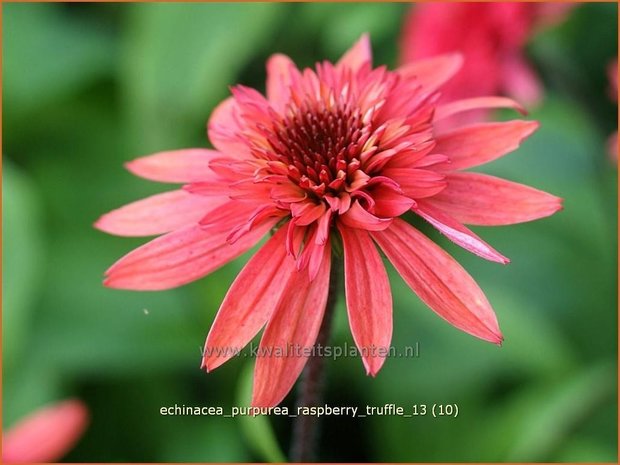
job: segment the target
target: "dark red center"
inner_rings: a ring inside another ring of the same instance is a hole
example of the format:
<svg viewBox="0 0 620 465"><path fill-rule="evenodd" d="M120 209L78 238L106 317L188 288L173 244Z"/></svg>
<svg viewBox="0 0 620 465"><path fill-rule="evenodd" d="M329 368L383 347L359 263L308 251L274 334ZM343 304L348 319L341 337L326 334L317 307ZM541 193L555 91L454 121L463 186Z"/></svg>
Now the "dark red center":
<svg viewBox="0 0 620 465"><path fill-rule="evenodd" d="M368 138L368 132L365 128L360 111L349 106L336 106L327 109L322 102L318 104L303 104L288 111L286 116L274 123L272 132L267 138L276 160L285 163L289 169L289 178L304 189L321 196L328 192L336 194L341 191L360 165L358 157L364 144Z"/></svg>

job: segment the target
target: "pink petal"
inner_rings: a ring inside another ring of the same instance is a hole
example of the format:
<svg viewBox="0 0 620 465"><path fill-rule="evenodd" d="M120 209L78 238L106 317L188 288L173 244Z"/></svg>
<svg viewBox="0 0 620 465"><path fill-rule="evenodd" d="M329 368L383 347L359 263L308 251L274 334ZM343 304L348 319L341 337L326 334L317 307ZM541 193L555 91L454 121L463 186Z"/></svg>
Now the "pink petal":
<svg viewBox="0 0 620 465"><path fill-rule="evenodd" d="M306 239L303 250L300 255L297 261L297 269L300 271L307 268L310 281L314 280L320 271L322 262L324 255L324 250L327 244L327 236L322 236L328 232L327 227L320 227L321 222L314 224L311 229L312 231ZM331 216L331 212L327 212L322 218L328 218Z"/></svg>
<svg viewBox="0 0 620 465"><path fill-rule="evenodd" d="M354 228L370 230L383 230L390 226L391 219L379 218L365 210L359 203L358 200L352 203L350 208L344 214L339 217L341 222L345 225Z"/></svg>
<svg viewBox="0 0 620 465"><path fill-rule="evenodd" d="M439 154L431 154L436 144L434 140L426 140L415 147L415 150L404 150L396 154L388 160L385 166L387 168L418 168L425 164L423 161L429 157L435 157ZM429 134L427 139L433 139L435 135Z"/></svg>
<svg viewBox="0 0 620 465"><path fill-rule="evenodd" d="M95 223L95 227L107 233L123 236L144 236L161 234L169 232L197 222L209 211L222 204L227 199L217 198L209 198L191 194L183 190L177 190L152 196L129 204L105 214Z"/></svg>
<svg viewBox="0 0 620 465"><path fill-rule="evenodd" d="M401 62L406 63L422 58L435 56L461 47L454 46L454 37L461 37L461 23L469 17L465 14L468 7L468 3L454 2L450 8L446 8L439 2L421 2L411 6L406 14L400 39L401 44Z"/></svg>
<svg viewBox="0 0 620 465"><path fill-rule="evenodd" d="M201 225L194 225L164 235L136 249L123 257L108 269L104 283L108 287L135 290L164 290L180 286L203 277L244 253L256 244L267 231L278 221L274 220L257 227L232 245L226 242L229 231L216 233L204 230Z"/></svg>
<svg viewBox="0 0 620 465"><path fill-rule="evenodd" d="M503 76L503 84L505 93L529 106L538 104L542 98L543 90L538 78L535 73L527 62L523 57L517 55L504 63Z"/></svg>
<svg viewBox="0 0 620 465"><path fill-rule="evenodd" d="M291 204L291 213L296 225L303 226L309 225L319 219L324 214L326 207L323 202L316 204L312 201L300 202Z"/></svg>
<svg viewBox="0 0 620 465"><path fill-rule="evenodd" d="M306 271L295 272L291 274L285 289L261 339L254 375L252 406L263 407L271 407L280 403L293 386L304 366L317 337L323 318L328 295L331 259L329 243L323 248L324 254L320 270L315 280L310 281Z"/></svg>
<svg viewBox="0 0 620 465"><path fill-rule="evenodd" d="M295 262L286 252L285 243L287 227L282 226L259 250L248 262L232 284L223 301L206 340L202 365L208 371L215 369L239 352L258 332L266 324L283 292L291 274L295 272Z"/></svg>
<svg viewBox="0 0 620 465"><path fill-rule="evenodd" d="M207 126L209 139L213 146L228 157L233 158L248 158L250 152L248 147L238 135L242 131L241 116L238 106L233 97L229 97L220 103L212 112Z"/></svg>
<svg viewBox="0 0 620 465"><path fill-rule="evenodd" d="M231 202L229 201L209 211L200 221L201 226L212 233L229 233L236 227L248 220L252 214L260 204L252 202Z"/></svg>
<svg viewBox="0 0 620 465"><path fill-rule="evenodd" d="M278 208L274 205L266 204L267 205L262 205L255 209L247 220L234 227L226 239L231 245L250 232L257 226L264 223L270 219L274 223L278 221L273 219L277 218L278 219L287 216L287 212Z"/></svg>
<svg viewBox="0 0 620 465"><path fill-rule="evenodd" d="M509 263L509 260L477 236L477 235L453 218L434 207L426 201L420 201L411 209L416 213L424 218L449 239L458 245L471 252L485 259L505 264Z"/></svg>
<svg viewBox="0 0 620 465"><path fill-rule="evenodd" d="M449 163L449 158L445 155L437 154L433 154L424 157L414 163L411 167L418 168L425 168L435 166L441 163Z"/></svg>
<svg viewBox="0 0 620 465"><path fill-rule="evenodd" d="M279 184L272 188L271 187L270 194L271 198L279 202L290 202L294 203L303 201L308 197L307 193L297 185L290 182L283 184Z"/></svg>
<svg viewBox="0 0 620 465"><path fill-rule="evenodd" d="M489 162L517 149L523 140L528 137L539 127L539 123L535 121L514 120L505 122L482 123L464 127L441 135L436 138L437 144L434 148L434 152L446 155L450 158L450 162L442 165L437 165L436 169L457 170L478 166Z"/></svg>
<svg viewBox="0 0 620 465"><path fill-rule="evenodd" d="M223 156L218 152L213 150L203 149L182 149L184 150L166 151L139 158L126 163L125 165L128 170L134 174L143 178L159 182L182 183L198 181L206 181L214 176L209 167L209 163L212 159Z"/></svg>
<svg viewBox="0 0 620 465"><path fill-rule="evenodd" d="M296 225L294 221L289 221L288 224L287 230L286 247L288 255L292 256L293 258L297 259L308 230L310 228L304 227L300 227Z"/></svg>
<svg viewBox="0 0 620 465"><path fill-rule="evenodd" d="M331 210L327 210L320 218L317 223L317 233L315 239L315 244L322 245L326 243L329 237L330 228L331 220L333 213Z"/></svg>
<svg viewBox="0 0 620 465"><path fill-rule="evenodd" d="M267 99L259 92L255 89L242 85L237 85L231 88L235 102L234 106L238 109L237 114L241 116L243 120L250 123L249 127L255 127L259 124L266 125L271 125L273 121L273 111ZM244 123L244 129L248 129L248 124ZM233 111L233 118L235 116Z"/></svg>
<svg viewBox="0 0 620 465"><path fill-rule="evenodd" d="M420 59L404 65L396 70L399 74L408 79L417 79L428 94L434 92L455 75L459 71L463 64L463 57L457 53L449 54L441 55L430 58Z"/></svg>
<svg viewBox="0 0 620 465"><path fill-rule="evenodd" d="M396 191L395 189L384 184L382 184L372 190L372 196L375 201L374 213L380 217L387 218L400 216L411 208L415 202L409 198Z"/></svg>
<svg viewBox="0 0 620 465"><path fill-rule="evenodd" d="M310 281L313 281L318 275L324 254L325 243L321 244L318 244L313 240L316 236L316 229L315 233L311 236L309 241L305 244L304 248L297 261L297 270L300 271L307 270Z"/></svg>
<svg viewBox="0 0 620 465"><path fill-rule="evenodd" d="M290 99L291 74L298 70L290 58L282 54L275 54L270 57L267 63L267 72L266 95L271 104L279 111L283 110L285 103Z"/></svg>
<svg viewBox="0 0 620 465"><path fill-rule="evenodd" d="M389 350L392 333L392 299L389 281L381 258L368 233L364 231L345 227L339 224L338 228L342 237L344 249L345 286L347 310L351 329L354 340L361 354L364 365L368 374L375 377L385 360L385 356Z"/></svg>
<svg viewBox="0 0 620 465"><path fill-rule="evenodd" d="M86 429L88 421L88 412L84 404L77 400L67 400L38 410L22 420L3 434L2 447L2 463L43 463L56 462L70 451Z"/></svg>
<svg viewBox="0 0 620 465"><path fill-rule="evenodd" d="M197 196L212 197L224 196L229 198L234 191L234 190L230 182L217 179L209 182L196 182L184 185L182 189Z"/></svg>
<svg viewBox="0 0 620 465"><path fill-rule="evenodd" d="M404 194L413 199L419 199L433 196L442 191L446 185L445 174L429 170L412 168L385 168L381 174L392 179L398 183Z"/></svg>
<svg viewBox="0 0 620 465"><path fill-rule="evenodd" d="M558 23L566 19L566 17L572 9L579 5L580 2L541 2L536 4L536 15L537 27L547 27Z"/></svg>
<svg viewBox="0 0 620 465"><path fill-rule="evenodd" d="M350 194L346 192L342 192L338 197L338 201L331 206L333 211L338 211L339 214L342 215L350 208L352 200ZM326 199L329 203L329 198L327 195Z"/></svg>
<svg viewBox="0 0 620 465"><path fill-rule="evenodd" d="M339 68L347 67L355 72L367 63L371 65L372 59L372 54L370 40L368 34L363 34L359 40L341 57L336 66Z"/></svg>
<svg viewBox="0 0 620 465"><path fill-rule="evenodd" d="M414 228L402 220L396 218L391 227L384 231L370 233L399 273L416 294L435 312L455 327L484 340L498 344L502 342L502 336L494 313L486 297L472 278L458 263L436 244L431 241Z"/></svg>
<svg viewBox="0 0 620 465"><path fill-rule="evenodd" d="M449 173L448 178L448 187L427 202L463 223L467 224L493 226L506 225L530 221L549 216L562 209L562 199L537 189L491 176L478 173Z"/></svg>
<svg viewBox="0 0 620 465"><path fill-rule="evenodd" d="M477 97L467 99L459 100L437 106L434 116L434 121L436 122L457 114L469 111L483 109L506 108L514 109L523 115L527 114L526 110L518 103L511 99L503 97Z"/></svg>
<svg viewBox="0 0 620 465"><path fill-rule="evenodd" d="M256 183L254 177L255 166L253 169L250 163L238 162L231 161L227 163L215 159L210 165L213 171L216 172L216 177L206 182L197 182L184 185L183 188L189 192L204 196L224 196L234 199L245 199L258 200L259 195L265 201L271 200L270 193L272 189L271 185L267 183Z"/></svg>

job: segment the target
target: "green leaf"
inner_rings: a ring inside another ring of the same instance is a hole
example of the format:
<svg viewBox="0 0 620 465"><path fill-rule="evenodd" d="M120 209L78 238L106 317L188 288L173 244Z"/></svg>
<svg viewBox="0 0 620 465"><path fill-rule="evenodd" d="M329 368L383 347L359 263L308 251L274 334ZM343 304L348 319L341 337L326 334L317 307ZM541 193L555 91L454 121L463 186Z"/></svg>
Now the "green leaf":
<svg viewBox="0 0 620 465"><path fill-rule="evenodd" d="M554 462L567 463L589 462L590 463L617 463L618 454L616 448L602 441L594 439L576 439L571 442L567 443L561 452L558 457L554 457Z"/></svg>
<svg viewBox="0 0 620 465"><path fill-rule="evenodd" d="M64 373L91 375L103 372L131 374L173 371L183 367L188 370L198 370L201 346L206 328L197 324L199 309L182 297L188 293L186 289L157 292L134 292L105 288L102 283L103 272L119 255L104 244L119 238L109 238L88 229L89 235L82 236L72 233L56 240L54 249L50 251L50 262L61 266L52 265L44 288L43 305L36 307L39 313L31 348L44 360Z"/></svg>
<svg viewBox="0 0 620 465"><path fill-rule="evenodd" d="M602 403L613 399L616 388L614 363L602 363L567 379L563 379L550 389L544 389L532 392L529 398L523 399L524 403L516 406L521 413L519 421L515 422L517 426L517 433L513 436L515 440L506 456L506 461L524 462L547 461L550 455L571 433L574 427L582 423L584 418L594 414L600 408Z"/></svg>
<svg viewBox="0 0 620 465"><path fill-rule="evenodd" d="M395 60L397 49L394 36L400 30L404 15L405 5L396 3L320 3L309 2L298 5L304 22L301 26L306 34L315 34L319 30L319 38L322 48L327 52L327 57L315 57L315 59L324 58L336 60L358 40L363 33L369 33L371 40L375 65L392 64Z"/></svg>
<svg viewBox="0 0 620 465"><path fill-rule="evenodd" d="M60 399L67 397L67 393L62 388L66 381L55 368L51 367L35 356L23 357L18 370L14 370L10 375L3 373L3 387L2 398L3 402L2 421L3 427L7 428L37 409Z"/></svg>
<svg viewBox="0 0 620 465"><path fill-rule="evenodd" d="M32 304L40 293L39 281L41 269L37 265L45 261L43 254L44 249L41 229L39 201L37 197L31 180L5 159L3 166L3 184L2 188L3 200L3 237L4 241L2 263L4 272L2 283L3 306L2 310L3 333L2 344L5 369L10 369L17 360L26 342L31 318Z"/></svg>
<svg viewBox="0 0 620 465"><path fill-rule="evenodd" d="M278 445L274 432L267 416L259 415L257 416L241 416L237 417L244 435L254 451L263 460L274 463L279 463L286 462L285 456ZM245 365L241 375L237 395L237 405L242 406L249 406L251 401L254 362Z"/></svg>
<svg viewBox="0 0 620 465"><path fill-rule="evenodd" d="M134 5L129 16L131 34L126 42L122 72L124 89L128 105L130 125L137 151L160 150L188 143L204 136L204 125L213 107L228 94L228 86L235 84L236 76L270 36L282 7L278 4L255 3L251 4L180 4L159 3Z"/></svg>
<svg viewBox="0 0 620 465"><path fill-rule="evenodd" d="M71 17L68 10L62 10L59 5L38 3L8 4L3 7L3 93L5 109L24 115L55 98L76 92L90 82L113 69L114 44L113 37L99 25Z"/></svg>
<svg viewBox="0 0 620 465"><path fill-rule="evenodd" d="M174 426L165 431L166 439L160 460L164 462L193 462L197 463L214 462L249 462L248 451L239 445L239 433L233 422L227 418L209 418L199 417L195 418L169 419L174 422Z"/></svg>

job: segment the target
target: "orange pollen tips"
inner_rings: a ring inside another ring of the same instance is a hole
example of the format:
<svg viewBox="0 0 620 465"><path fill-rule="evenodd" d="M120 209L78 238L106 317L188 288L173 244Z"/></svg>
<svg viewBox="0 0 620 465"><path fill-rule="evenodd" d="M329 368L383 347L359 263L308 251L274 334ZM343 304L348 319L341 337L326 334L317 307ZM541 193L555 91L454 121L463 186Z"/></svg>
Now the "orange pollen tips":
<svg viewBox="0 0 620 465"><path fill-rule="evenodd" d="M359 156L370 135L370 127L363 122L361 112L347 105L328 108L322 102L312 106L308 104L293 108L289 107L286 116L275 121L269 134L265 135L271 149L272 160L280 162L288 166L288 178L306 191L320 197L327 193L337 194L345 189L355 178L355 174L360 168Z"/></svg>

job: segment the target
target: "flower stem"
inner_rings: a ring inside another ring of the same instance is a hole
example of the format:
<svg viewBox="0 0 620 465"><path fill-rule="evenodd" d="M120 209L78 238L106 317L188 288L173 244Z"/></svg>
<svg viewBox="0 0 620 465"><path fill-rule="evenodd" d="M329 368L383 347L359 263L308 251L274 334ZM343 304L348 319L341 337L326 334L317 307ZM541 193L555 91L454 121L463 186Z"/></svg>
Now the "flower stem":
<svg viewBox="0 0 620 465"><path fill-rule="evenodd" d="M319 420L316 416L306 415L298 415L293 424L290 458L290 462L315 462L317 458L316 454L319 432ZM298 388L297 407L316 406L323 402L324 380L324 359L315 350L313 355L309 358L304 369ZM329 341L335 305L340 291L342 272L342 258L333 253L327 304L315 346L325 347Z"/></svg>

